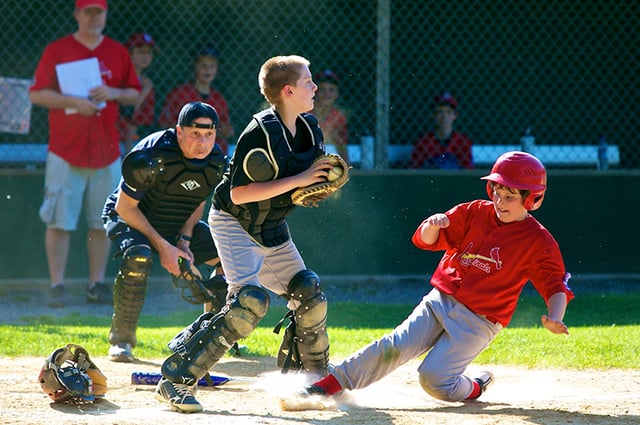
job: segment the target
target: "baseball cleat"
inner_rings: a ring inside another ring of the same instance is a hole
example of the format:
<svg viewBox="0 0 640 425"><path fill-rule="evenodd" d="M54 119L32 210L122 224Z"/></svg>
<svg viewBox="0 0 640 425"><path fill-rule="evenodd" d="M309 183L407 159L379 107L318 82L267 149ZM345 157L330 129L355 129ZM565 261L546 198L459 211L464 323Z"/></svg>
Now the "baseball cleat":
<svg viewBox="0 0 640 425"><path fill-rule="evenodd" d="M487 371L482 371L475 379L474 377L474 381L478 383L481 389L481 393L478 397L484 393L494 382L495 380L494 376L491 372Z"/></svg>
<svg viewBox="0 0 640 425"><path fill-rule="evenodd" d="M315 385L312 385L305 387L299 394L304 397L307 396L315 396L313 395L327 396L327 393L325 389Z"/></svg>
<svg viewBox="0 0 640 425"><path fill-rule="evenodd" d="M203 411L203 407L196 399L193 394L195 387L191 387L185 384L181 384L173 383L165 378L162 378L158 383L155 392L155 398L159 401L168 403L172 409L172 410L183 413L197 413Z"/></svg>
<svg viewBox="0 0 640 425"><path fill-rule="evenodd" d="M127 343L120 343L118 344L111 345L108 352L109 360L116 362L130 363L136 361L132 353L132 348L131 344Z"/></svg>

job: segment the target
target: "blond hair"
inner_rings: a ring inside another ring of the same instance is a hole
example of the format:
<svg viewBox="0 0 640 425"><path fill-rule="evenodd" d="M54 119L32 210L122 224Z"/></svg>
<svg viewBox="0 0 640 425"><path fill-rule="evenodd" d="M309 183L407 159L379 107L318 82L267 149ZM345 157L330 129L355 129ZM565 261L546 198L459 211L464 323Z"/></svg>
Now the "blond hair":
<svg viewBox="0 0 640 425"><path fill-rule="evenodd" d="M287 85L295 85L297 81L302 75L303 67L307 67L311 64L306 58L296 55L290 55L288 56L278 56L270 58L264 63L260 69L258 80L260 91L270 105L277 105L281 100L280 96L282 88Z"/></svg>

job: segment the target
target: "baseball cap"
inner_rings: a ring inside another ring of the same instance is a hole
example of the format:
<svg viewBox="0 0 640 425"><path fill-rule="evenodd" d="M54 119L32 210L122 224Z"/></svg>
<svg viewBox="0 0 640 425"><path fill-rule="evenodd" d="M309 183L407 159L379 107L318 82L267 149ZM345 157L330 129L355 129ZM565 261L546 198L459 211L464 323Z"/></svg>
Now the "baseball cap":
<svg viewBox="0 0 640 425"><path fill-rule="evenodd" d="M149 46L155 50L160 50L156 47L156 43L150 34L146 33L133 33L125 43L125 48L130 49L134 47L138 47Z"/></svg>
<svg viewBox="0 0 640 425"><path fill-rule="evenodd" d="M183 106L179 114L177 125L181 126L208 129L214 129L218 127L219 121L217 112L213 106L203 102L198 101L188 103ZM208 118L212 120L212 125L196 123L194 121L199 118Z"/></svg>
<svg viewBox="0 0 640 425"><path fill-rule="evenodd" d="M449 92L445 92L434 97L433 103L434 101L433 107L439 106L443 105L448 106L455 110L457 109L458 103L454 96Z"/></svg>
<svg viewBox="0 0 640 425"><path fill-rule="evenodd" d="M107 0L75 0L75 7L78 9L84 9L90 7L96 7L100 8L104 10L107 10Z"/></svg>
<svg viewBox="0 0 640 425"><path fill-rule="evenodd" d="M196 59L201 57L204 56L209 56L213 57L217 59L221 56L219 52L215 47L211 46L204 46L197 50L197 51L195 55Z"/></svg>
<svg viewBox="0 0 640 425"><path fill-rule="evenodd" d="M339 85L339 79L337 75L337 74L330 70L326 70L317 73L314 75L314 79L316 83L324 82L328 82L332 83L336 85Z"/></svg>

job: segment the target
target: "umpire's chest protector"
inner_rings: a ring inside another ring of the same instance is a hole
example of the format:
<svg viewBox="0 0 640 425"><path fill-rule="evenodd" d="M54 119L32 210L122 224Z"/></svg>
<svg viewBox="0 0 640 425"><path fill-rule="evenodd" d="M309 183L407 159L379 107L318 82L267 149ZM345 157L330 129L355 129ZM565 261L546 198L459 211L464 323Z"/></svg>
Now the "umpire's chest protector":
<svg viewBox="0 0 640 425"><path fill-rule="evenodd" d="M207 157L201 160L197 159L185 159L174 137L163 137L154 148L155 152L153 156L161 160L164 168L154 186L147 190L140 202L139 207L156 230L165 237L173 237L197 207L210 196L221 179L227 164L226 157L217 144Z"/></svg>

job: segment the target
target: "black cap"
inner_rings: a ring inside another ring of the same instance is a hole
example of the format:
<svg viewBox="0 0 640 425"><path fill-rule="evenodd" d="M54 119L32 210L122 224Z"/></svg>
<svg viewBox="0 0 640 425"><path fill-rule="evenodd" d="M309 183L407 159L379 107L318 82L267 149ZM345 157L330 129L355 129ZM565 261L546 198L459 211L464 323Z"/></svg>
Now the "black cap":
<svg viewBox="0 0 640 425"><path fill-rule="evenodd" d="M324 71L316 73L314 76L314 80L318 83L323 82L328 82L337 85L339 85L339 79L336 73L330 70L324 70Z"/></svg>
<svg viewBox="0 0 640 425"><path fill-rule="evenodd" d="M204 46L202 47L196 51L195 56L196 59L201 57L204 56L210 56L217 59L220 57L220 52L215 47L211 46Z"/></svg>
<svg viewBox="0 0 640 425"><path fill-rule="evenodd" d="M206 103L198 101L199 102L191 102L184 105L179 114L177 125L182 126L209 129L214 129L218 127L219 119L217 112L214 107ZM208 118L212 120L212 125L196 123L194 121L199 118Z"/></svg>

